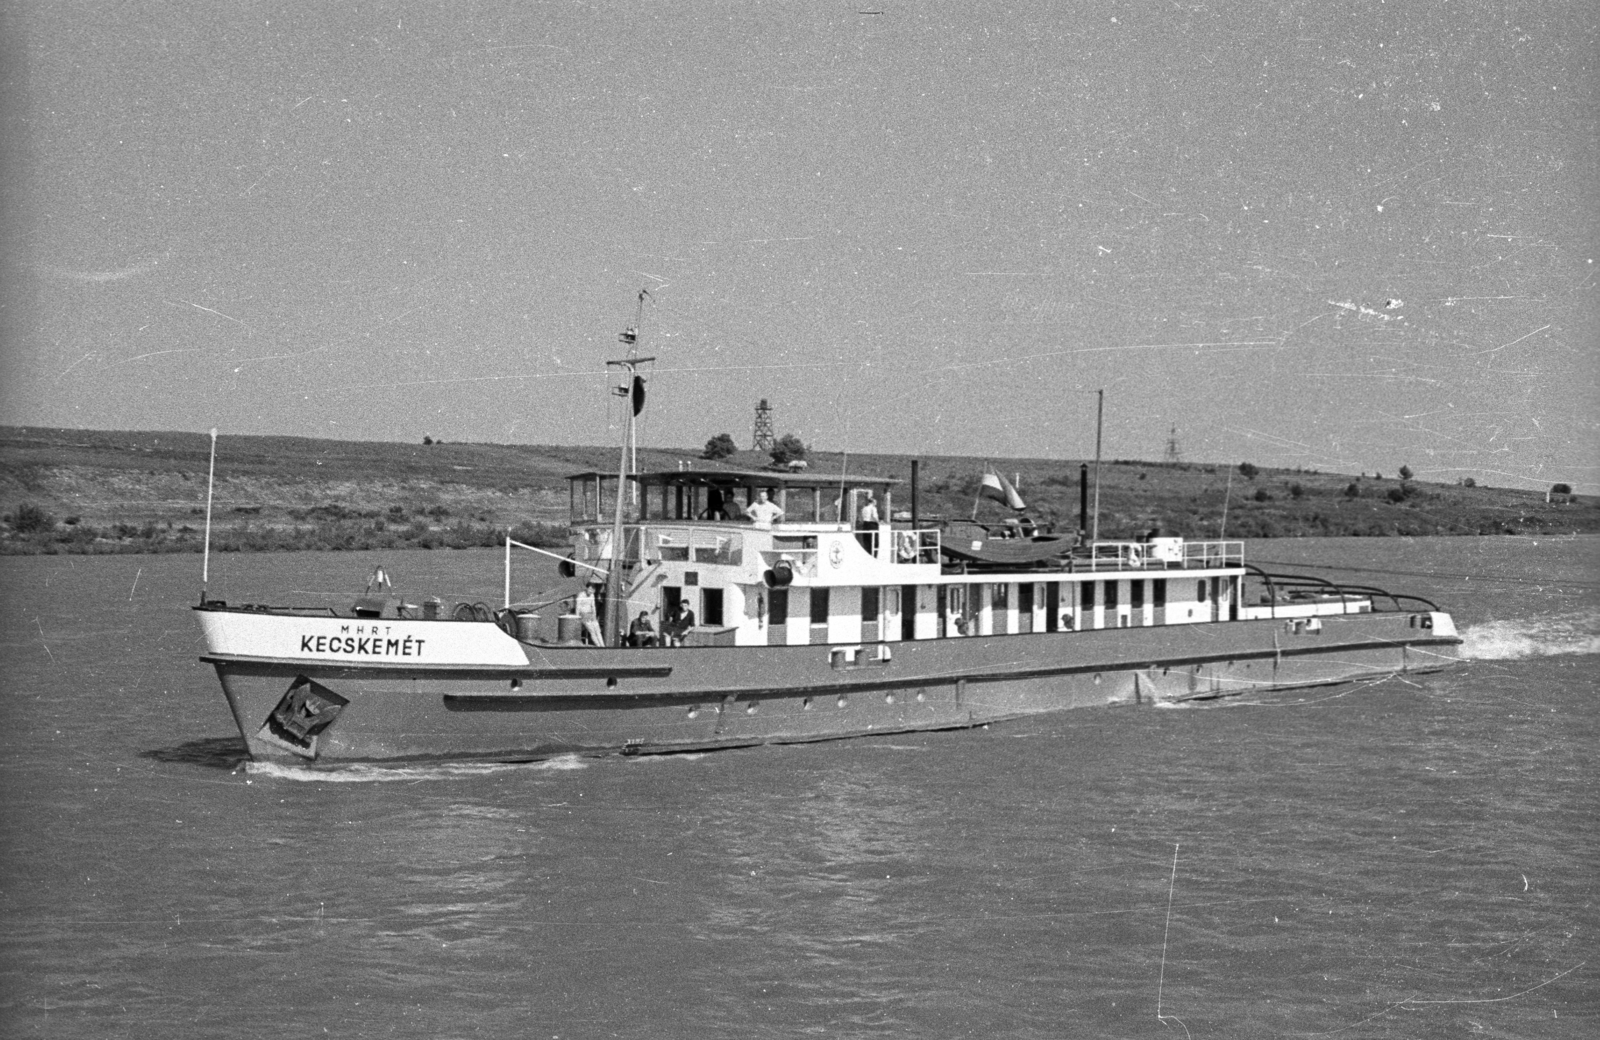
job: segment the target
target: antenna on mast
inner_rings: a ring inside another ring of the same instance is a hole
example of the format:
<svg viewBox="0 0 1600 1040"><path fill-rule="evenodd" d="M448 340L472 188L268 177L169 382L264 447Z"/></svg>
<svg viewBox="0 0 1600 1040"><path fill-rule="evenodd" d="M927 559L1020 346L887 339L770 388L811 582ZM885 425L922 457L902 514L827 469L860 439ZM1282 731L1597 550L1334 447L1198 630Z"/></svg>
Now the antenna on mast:
<svg viewBox="0 0 1600 1040"><path fill-rule="evenodd" d="M642 287L638 293L635 321L622 332L618 336L619 341L629 348L630 358L636 356L637 345L642 325L642 310L644 301L647 297L653 300L653 296L648 289Z"/></svg>
<svg viewBox="0 0 1600 1040"><path fill-rule="evenodd" d="M637 361L637 346L642 324L642 308L646 298L654 299L648 288L642 287L638 292L635 321L618 335L619 342L628 347L630 361ZM619 396L634 396L633 413L636 417L643 405L643 380L636 377L631 388L614 390ZM627 449L630 454L633 470L637 472L637 425L631 424ZM630 489L633 504L637 506L638 485L632 485ZM607 364L619 364L614 361ZM627 371L632 374L632 368Z"/></svg>

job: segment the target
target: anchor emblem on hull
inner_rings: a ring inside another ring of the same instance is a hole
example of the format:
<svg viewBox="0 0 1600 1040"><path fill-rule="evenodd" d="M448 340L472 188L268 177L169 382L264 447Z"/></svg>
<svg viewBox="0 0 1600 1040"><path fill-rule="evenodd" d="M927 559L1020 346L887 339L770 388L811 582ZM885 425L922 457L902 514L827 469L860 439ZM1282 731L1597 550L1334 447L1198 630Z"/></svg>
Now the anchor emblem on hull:
<svg viewBox="0 0 1600 1040"><path fill-rule="evenodd" d="M348 700L329 689L303 676L299 676L273 709L256 735L258 739L309 759L316 758L319 736L335 722Z"/></svg>

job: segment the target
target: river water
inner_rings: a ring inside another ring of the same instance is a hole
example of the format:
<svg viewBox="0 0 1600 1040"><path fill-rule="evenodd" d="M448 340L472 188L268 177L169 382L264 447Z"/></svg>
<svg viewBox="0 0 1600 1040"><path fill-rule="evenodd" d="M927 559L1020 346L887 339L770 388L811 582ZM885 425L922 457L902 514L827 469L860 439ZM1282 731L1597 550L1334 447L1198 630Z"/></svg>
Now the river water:
<svg viewBox="0 0 1600 1040"><path fill-rule="evenodd" d="M1589 538L1314 540L1252 543L1247 557L1430 596L1457 615L1469 660L1448 674L1289 692L1200 707L1085 709L965 731L664 757L314 772L248 766L214 675L197 661L195 556L0 559L0 692L5 841L0 871L0 1032L9 1037L1166 1037L1592 1037L1600 1034L1600 700L1600 540ZM315 590L357 591L380 560L401 589L500 600L501 556L474 551L213 557L210 592L234 600L315 602Z"/></svg>

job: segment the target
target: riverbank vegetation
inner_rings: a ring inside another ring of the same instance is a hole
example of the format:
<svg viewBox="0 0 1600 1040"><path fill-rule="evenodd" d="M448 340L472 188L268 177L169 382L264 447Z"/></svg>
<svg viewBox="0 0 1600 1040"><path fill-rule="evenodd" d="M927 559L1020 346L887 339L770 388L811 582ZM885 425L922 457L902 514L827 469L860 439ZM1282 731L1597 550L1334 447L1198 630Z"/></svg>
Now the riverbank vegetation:
<svg viewBox="0 0 1600 1040"><path fill-rule="evenodd" d="M218 445L210 546L217 552L311 549L462 548L499 545L507 531L520 542L553 547L564 545L568 507L567 475L582 472L615 472L615 449L481 444L350 442L288 437L221 436ZM1401 459L1393 476L1339 474L1256 466L1115 460L1100 467L1100 537L1128 538L1154 529L1191 538L1253 538L1355 535L1555 534L1600 532L1600 509L1593 497L1420 480ZM203 544L210 441L208 435L0 427L0 553L198 552ZM1010 513L977 496L986 462L1019 486L1032 519L1071 529L1079 525L1080 460L921 458L917 508L920 517L1000 519ZM809 451L811 473L857 472L901 478L892 506L897 514L911 510L910 456L832 454ZM703 448L639 450L642 469L763 468L772 462L766 453L742 450L711 461Z"/></svg>

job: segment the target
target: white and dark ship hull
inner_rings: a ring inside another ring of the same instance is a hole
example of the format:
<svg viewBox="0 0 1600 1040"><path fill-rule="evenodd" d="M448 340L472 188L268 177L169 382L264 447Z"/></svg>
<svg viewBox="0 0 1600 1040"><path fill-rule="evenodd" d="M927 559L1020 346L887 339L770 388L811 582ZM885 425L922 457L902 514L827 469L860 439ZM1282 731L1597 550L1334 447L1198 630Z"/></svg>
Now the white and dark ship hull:
<svg viewBox="0 0 1600 1040"><path fill-rule="evenodd" d="M381 636L336 635L351 622L202 607L210 654L252 758L328 763L449 759L528 760L568 753L653 753L965 727L1069 708L1215 698L1437 670L1455 663L1459 642L1448 614L1384 612L1305 619L1283 618L837 645L622 648L523 644L491 622L386 620ZM238 652L275 645L317 647L321 628L323 652L274 656ZM339 659L347 643L366 652L362 660ZM407 637L427 661L402 655Z"/></svg>

